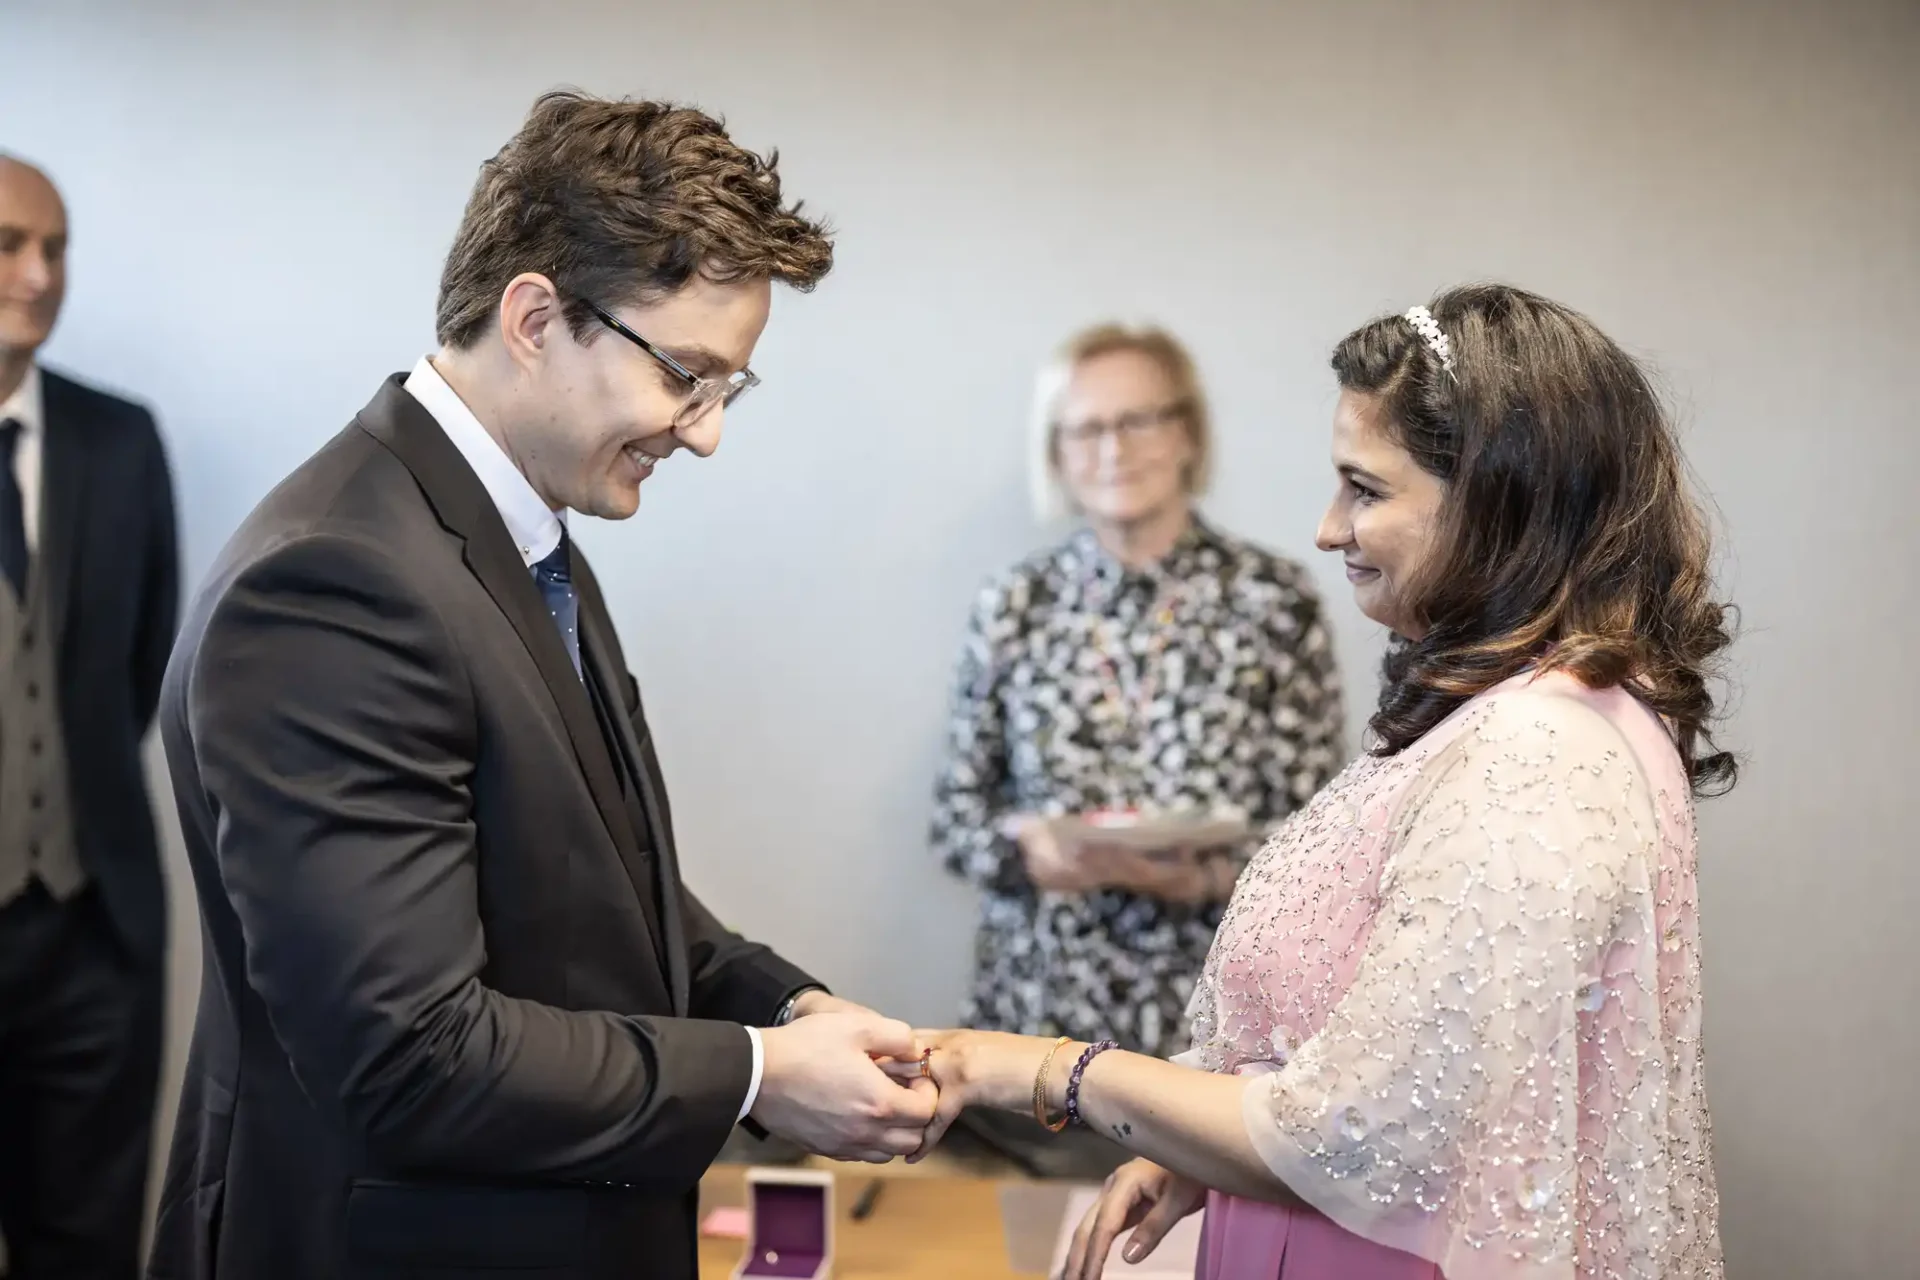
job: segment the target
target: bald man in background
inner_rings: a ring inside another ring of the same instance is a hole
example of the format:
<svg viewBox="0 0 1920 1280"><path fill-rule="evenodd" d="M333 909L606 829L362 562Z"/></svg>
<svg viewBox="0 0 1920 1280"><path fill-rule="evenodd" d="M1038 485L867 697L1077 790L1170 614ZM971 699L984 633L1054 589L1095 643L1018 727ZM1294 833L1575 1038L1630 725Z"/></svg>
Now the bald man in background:
<svg viewBox="0 0 1920 1280"><path fill-rule="evenodd" d="M9 1280L136 1277L161 1042L165 913L160 862L139 750L153 714L176 625L178 587L173 503L162 444L149 411L41 368L36 359L58 316L64 294L68 218L59 193L40 170L0 153L0 1233L7 1246Z"/></svg>

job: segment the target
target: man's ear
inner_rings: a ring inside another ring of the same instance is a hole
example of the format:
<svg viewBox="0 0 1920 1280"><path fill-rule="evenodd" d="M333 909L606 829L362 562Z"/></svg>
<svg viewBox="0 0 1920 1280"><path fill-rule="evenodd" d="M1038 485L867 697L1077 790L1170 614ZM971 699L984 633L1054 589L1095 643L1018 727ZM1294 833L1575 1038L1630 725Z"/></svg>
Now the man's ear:
<svg viewBox="0 0 1920 1280"><path fill-rule="evenodd" d="M523 273L509 282L502 292L498 318L502 340L513 363L523 367L538 363L565 323L562 304L558 291L549 278L540 273Z"/></svg>

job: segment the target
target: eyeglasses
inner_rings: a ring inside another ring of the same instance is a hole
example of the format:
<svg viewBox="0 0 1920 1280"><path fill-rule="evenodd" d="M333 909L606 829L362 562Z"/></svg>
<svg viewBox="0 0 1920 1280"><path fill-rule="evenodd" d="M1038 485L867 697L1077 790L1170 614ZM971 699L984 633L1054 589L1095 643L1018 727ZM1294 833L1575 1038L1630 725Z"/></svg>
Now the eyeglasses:
<svg viewBox="0 0 1920 1280"><path fill-rule="evenodd" d="M1061 441L1078 445L1091 444L1110 433L1119 441L1140 441L1158 437L1161 428L1185 417L1188 412L1188 403L1181 401L1155 409L1127 411L1116 415L1110 419L1091 418L1072 423L1062 422L1055 425L1055 433Z"/></svg>
<svg viewBox="0 0 1920 1280"><path fill-rule="evenodd" d="M670 421L675 429L692 425L716 405L731 406L762 381L751 369L743 369L722 379L707 378L695 374L663 349L649 341L597 304L581 299L599 320L615 333L636 345L688 386L688 393Z"/></svg>

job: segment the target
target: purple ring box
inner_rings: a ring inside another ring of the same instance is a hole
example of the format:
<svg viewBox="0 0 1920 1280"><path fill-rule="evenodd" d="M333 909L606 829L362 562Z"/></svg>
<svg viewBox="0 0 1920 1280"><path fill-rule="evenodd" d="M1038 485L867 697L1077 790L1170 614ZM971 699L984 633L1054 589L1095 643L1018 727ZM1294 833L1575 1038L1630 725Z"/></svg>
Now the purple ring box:
<svg viewBox="0 0 1920 1280"><path fill-rule="evenodd" d="M751 1227L742 1262L734 1273L735 1279L829 1280L832 1268L834 1217L834 1174L822 1170L754 1168L747 1171L746 1188Z"/></svg>

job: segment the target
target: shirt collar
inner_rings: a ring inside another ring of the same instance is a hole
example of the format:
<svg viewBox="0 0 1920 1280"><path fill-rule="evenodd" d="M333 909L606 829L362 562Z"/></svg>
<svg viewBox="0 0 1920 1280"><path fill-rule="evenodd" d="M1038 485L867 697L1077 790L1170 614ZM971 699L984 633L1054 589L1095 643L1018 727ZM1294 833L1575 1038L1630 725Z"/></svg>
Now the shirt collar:
<svg viewBox="0 0 1920 1280"><path fill-rule="evenodd" d="M1163 558L1149 565L1131 569L1105 549L1091 528L1083 526L1069 541L1069 553L1089 585L1108 591L1119 590L1130 582L1156 587L1191 576L1197 571L1199 552L1217 543L1217 536L1196 511L1191 517L1189 524Z"/></svg>
<svg viewBox="0 0 1920 1280"><path fill-rule="evenodd" d="M29 364L25 377L10 397L0 404L0 421L11 419L21 423L21 439L39 436L44 428L44 409L41 374L37 364Z"/></svg>
<svg viewBox="0 0 1920 1280"><path fill-rule="evenodd" d="M429 412L466 460L491 497L525 563L530 567L545 558L557 548L565 531L564 514L553 511L426 356L422 356L402 385Z"/></svg>

